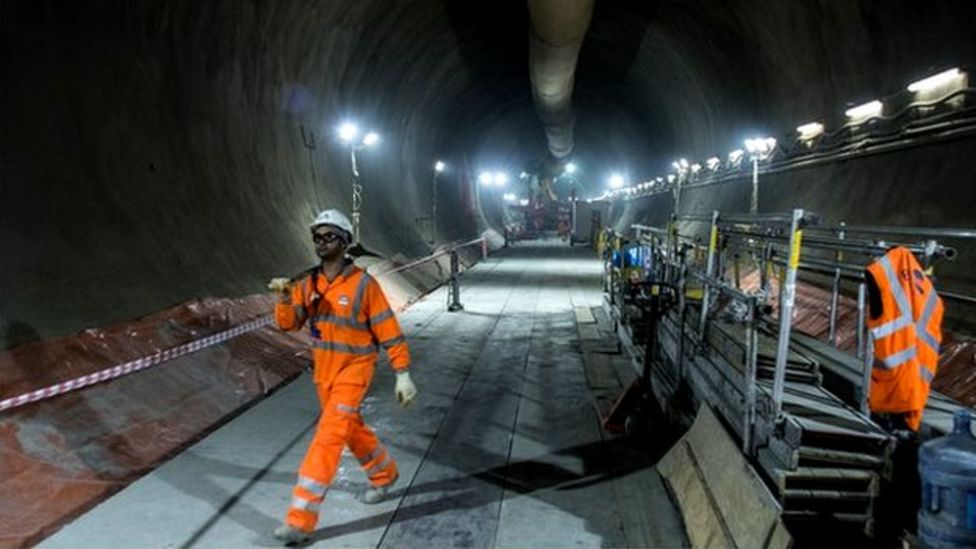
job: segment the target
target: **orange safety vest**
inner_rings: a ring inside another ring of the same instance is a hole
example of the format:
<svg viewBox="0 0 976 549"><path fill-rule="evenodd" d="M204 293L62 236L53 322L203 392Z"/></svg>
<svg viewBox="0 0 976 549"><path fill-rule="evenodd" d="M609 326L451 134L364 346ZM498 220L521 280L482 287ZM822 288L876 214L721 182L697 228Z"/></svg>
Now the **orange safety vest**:
<svg viewBox="0 0 976 549"><path fill-rule="evenodd" d="M917 431L936 371L942 334L941 325L944 310L933 284L911 252L903 247L895 247L866 269L878 292L873 302L867 324L874 342L874 357L869 398L871 411L883 413L906 413L906 423ZM880 315L875 307L880 302Z"/></svg>
<svg viewBox="0 0 976 549"><path fill-rule="evenodd" d="M365 385L371 381L379 346L385 347L394 371L405 371L410 365L410 355L400 326L379 285L369 274L349 263L331 283L318 269L293 284L290 299L278 303L275 308L276 323L284 330L298 330L307 322L312 338L314 365L314 382L330 384L339 373L351 369L343 378L359 380Z"/></svg>

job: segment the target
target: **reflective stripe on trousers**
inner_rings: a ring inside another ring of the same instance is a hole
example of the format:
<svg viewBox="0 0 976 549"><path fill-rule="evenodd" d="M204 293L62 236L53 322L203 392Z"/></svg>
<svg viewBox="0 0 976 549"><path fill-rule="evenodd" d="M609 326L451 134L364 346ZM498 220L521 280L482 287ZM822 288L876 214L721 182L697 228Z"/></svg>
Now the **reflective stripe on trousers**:
<svg viewBox="0 0 976 549"><path fill-rule="evenodd" d="M365 425L358 411L367 387L351 378L345 378L341 372L332 385L316 384L316 388L322 412L313 439L299 468L299 477L292 494L292 505L289 509L285 521L292 526L306 532L313 531L318 521L318 512L328 485L333 479L340 465L343 448L348 447L354 455L382 459L383 463L381 470L369 474L371 484L377 486L389 484L397 476L396 464L382 446L371 429Z"/></svg>
<svg viewBox="0 0 976 549"><path fill-rule="evenodd" d="M370 325L374 325L393 317L395 315L391 309L387 309L387 310L379 313L369 318L368 321Z"/></svg>
<svg viewBox="0 0 976 549"><path fill-rule="evenodd" d="M325 494L328 488L326 484L320 483L308 477L303 476L299 476L297 485L301 487L317 497L323 497Z"/></svg>
<svg viewBox="0 0 976 549"><path fill-rule="evenodd" d="M292 508L311 513L318 514L319 512L322 501L313 501L307 500L300 496L294 495L290 504Z"/></svg>

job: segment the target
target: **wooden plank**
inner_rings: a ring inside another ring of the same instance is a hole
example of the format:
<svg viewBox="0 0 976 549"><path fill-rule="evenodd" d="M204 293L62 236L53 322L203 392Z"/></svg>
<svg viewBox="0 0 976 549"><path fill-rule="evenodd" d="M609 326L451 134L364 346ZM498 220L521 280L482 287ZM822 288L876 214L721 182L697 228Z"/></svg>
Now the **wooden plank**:
<svg viewBox="0 0 976 549"><path fill-rule="evenodd" d="M588 340L593 341L598 341L604 338L597 326L594 324L592 325L579 325L579 331L580 339L586 341Z"/></svg>
<svg viewBox="0 0 976 549"><path fill-rule="evenodd" d="M603 353L596 353L588 352L584 354L584 367L588 386L592 389L618 389L622 387L617 375L616 369L612 361L613 356Z"/></svg>
<svg viewBox="0 0 976 549"><path fill-rule="evenodd" d="M579 324L596 324L596 319L593 314L589 307L575 307L574 310L576 318L576 322Z"/></svg>
<svg viewBox="0 0 976 549"><path fill-rule="evenodd" d="M661 459L657 467L670 486L680 504L689 540L694 547L788 547L791 541L780 521L781 508L714 414L707 406L702 406L692 427L672 450Z"/></svg>
<svg viewBox="0 0 976 549"><path fill-rule="evenodd" d="M666 480L669 487L679 503L684 521L686 533L692 547L700 548L707 547L733 547L733 541L722 516L718 513L709 496L708 489L689 457L694 454L686 440L681 440L657 465L659 472Z"/></svg>
<svg viewBox="0 0 976 549"><path fill-rule="evenodd" d="M655 468L642 468L630 474L613 479L616 502L624 527L626 542L623 546L636 548L649 547L689 547L680 515L661 476Z"/></svg>

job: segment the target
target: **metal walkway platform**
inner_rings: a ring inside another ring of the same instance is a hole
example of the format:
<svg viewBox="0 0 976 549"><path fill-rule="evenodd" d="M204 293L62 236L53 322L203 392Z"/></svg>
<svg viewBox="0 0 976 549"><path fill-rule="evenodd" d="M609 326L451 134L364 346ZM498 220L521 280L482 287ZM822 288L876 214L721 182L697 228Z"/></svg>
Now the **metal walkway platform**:
<svg viewBox="0 0 976 549"><path fill-rule="evenodd" d="M400 316L414 358L413 375L420 392L419 403L406 411L395 407L392 374L381 362L362 413L400 464L401 479L389 500L373 507L358 503L356 495L367 483L355 460L348 454L322 509L322 520L313 542L332 547L619 547L680 546L686 543L681 523L649 458L601 434L584 373L575 310L600 305L600 264L589 249L572 249L562 243L522 243L479 264L462 277L463 312L447 314L445 290L436 291ZM270 535L284 515L298 466L313 432L319 409L310 379L306 374L62 529L42 544L47 547L133 546L144 547L236 547L277 545Z"/></svg>
<svg viewBox="0 0 976 549"><path fill-rule="evenodd" d="M872 507L894 443L893 439L866 418L819 385L819 364L791 347L784 400L785 421L778 432L763 441L757 455L759 468L767 477L782 506L782 517L788 521L827 520L851 522L869 530L872 526ZM743 426L740 420L744 412L744 376L741 360L745 350L730 327L718 322L711 323L707 346L696 345L697 333L689 323L680 331L675 313L663 318L660 332L662 353L669 358L654 367L652 386L658 399L665 402L676 397L685 383L692 387L692 400L706 402L718 412L741 440ZM767 334L759 334L759 378L757 382L757 419L770 434L772 382L763 375L763 364L772 364L775 340ZM630 328L622 325L619 334L638 372L643 361L643 347L633 344ZM682 381L676 365L679 332L686 338L683 374L687 379Z"/></svg>

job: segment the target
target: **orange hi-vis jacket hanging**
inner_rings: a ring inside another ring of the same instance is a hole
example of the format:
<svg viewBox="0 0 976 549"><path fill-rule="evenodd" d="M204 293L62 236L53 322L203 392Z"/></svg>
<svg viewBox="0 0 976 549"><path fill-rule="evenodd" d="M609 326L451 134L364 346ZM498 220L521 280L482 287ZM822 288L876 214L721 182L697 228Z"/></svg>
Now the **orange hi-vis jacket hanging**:
<svg viewBox="0 0 976 549"><path fill-rule="evenodd" d="M904 247L894 247L878 260L867 267L867 272L873 283L871 311L867 321L874 343L874 357L869 398L871 411L882 413L905 413L908 426L917 431L930 390L930 385L935 376L942 334L941 325L944 309L932 282L912 253Z"/></svg>
<svg viewBox="0 0 976 549"><path fill-rule="evenodd" d="M293 285L290 304L280 303L275 307L276 322L284 330L296 329L307 321L313 341L314 379L316 383L330 384L342 370L352 368L357 371L352 375L368 385L371 380L378 352L378 345L386 349L394 371L407 370L410 362L409 352L398 322L379 285L371 276L349 263L331 283L317 271Z"/></svg>

